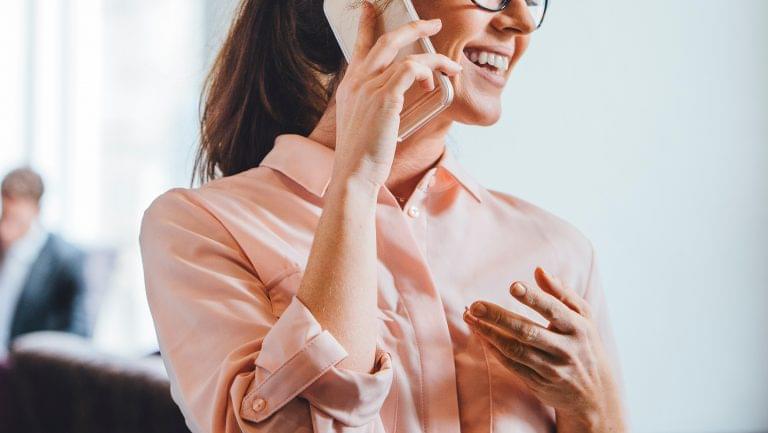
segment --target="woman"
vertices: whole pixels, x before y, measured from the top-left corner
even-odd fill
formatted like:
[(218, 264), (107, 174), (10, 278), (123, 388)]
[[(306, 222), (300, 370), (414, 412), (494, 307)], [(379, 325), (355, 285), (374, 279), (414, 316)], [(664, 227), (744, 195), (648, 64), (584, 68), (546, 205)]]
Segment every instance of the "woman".
[[(145, 213), (140, 234), (147, 293), (174, 397), (193, 432), (581, 432), (626, 432), (619, 367), (594, 253), (590, 241), (569, 223), (517, 197), (485, 189), (465, 172), (445, 147), (445, 136), (454, 122), (489, 126), (499, 120), (501, 88), (539, 24), (523, 0), (492, 4), (482, 0), (415, 1), (422, 20), (374, 39), (375, 6), (364, 3), (353, 57), (347, 66), (323, 15), (321, 0), (245, 0), (214, 66), (207, 89), (198, 167), (205, 183), (201, 188), (169, 190), (154, 201)], [(395, 144), (404, 92), (414, 84), (433, 88), (433, 70), (449, 75), (456, 92), (453, 104), (408, 140)], [(440, 54), (424, 54), (394, 61), (397, 49), (428, 35)], [(498, 68), (475, 64), (472, 59), (487, 61), (491, 53)]]

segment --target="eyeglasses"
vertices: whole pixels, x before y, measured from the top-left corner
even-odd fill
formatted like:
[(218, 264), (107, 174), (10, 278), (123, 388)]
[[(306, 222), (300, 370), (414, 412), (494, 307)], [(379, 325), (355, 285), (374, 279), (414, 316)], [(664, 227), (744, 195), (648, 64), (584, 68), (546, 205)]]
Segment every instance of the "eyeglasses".
[[(525, 0), (529, 13), (533, 21), (536, 25), (535, 29), (538, 29), (542, 23), (546, 12), (548, 1), (546, 0)], [(482, 9), (489, 11), (496, 12), (500, 11), (506, 8), (511, 2), (517, 0), (472, 0), (473, 3)]]

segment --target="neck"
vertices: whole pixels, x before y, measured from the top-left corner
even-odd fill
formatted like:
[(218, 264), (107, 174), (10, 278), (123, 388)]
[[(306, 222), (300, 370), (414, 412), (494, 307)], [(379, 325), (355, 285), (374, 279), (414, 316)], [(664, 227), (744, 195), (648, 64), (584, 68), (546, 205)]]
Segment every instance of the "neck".
[[(436, 163), (444, 151), (446, 136), (452, 124), (452, 120), (442, 116), (438, 116), (405, 140), (397, 145), (389, 178), (384, 185), (392, 194), (401, 199), (407, 199), (412, 193), (420, 180)], [(313, 131), (307, 137), (331, 148), (335, 148), (335, 104), (331, 103)]]
[(408, 199), (424, 175), (437, 163), (445, 148), (445, 140), (451, 125), (451, 121), (444, 121), (440, 119), (435, 119), (427, 125), (402, 142), (398, 144), (390, 175), (385, 185), (396, 197)]

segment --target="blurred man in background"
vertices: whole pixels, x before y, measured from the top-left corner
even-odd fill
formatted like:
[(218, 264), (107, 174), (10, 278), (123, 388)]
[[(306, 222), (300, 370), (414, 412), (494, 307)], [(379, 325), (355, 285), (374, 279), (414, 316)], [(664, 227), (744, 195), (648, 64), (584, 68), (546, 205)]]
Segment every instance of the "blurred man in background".
[(44, 191), (44, 186), (41, 177), (30, 168), (19, 168), (11, 172), (4, 178), (0, 187), (2, 195), (2, 212), (0, 220), (0, 359), (5, 358), (9, 345), (16, 336), (37, 330), (53, 330), (70, 332), (86, 336), (90, 333), (86, 318), (84, 301), (85, 287), (83, 272), (84, 254), (58, 236), (45, 230), (40, 221), (40, 201)]

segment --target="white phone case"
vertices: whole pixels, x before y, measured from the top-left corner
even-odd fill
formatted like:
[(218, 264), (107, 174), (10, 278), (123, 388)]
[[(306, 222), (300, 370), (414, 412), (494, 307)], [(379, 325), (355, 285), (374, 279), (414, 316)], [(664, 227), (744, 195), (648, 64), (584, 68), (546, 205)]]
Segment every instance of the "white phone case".
[[(402, 141), (408, 137), (451, 104), (454, 94), (453, 88), (447, 76), (435, 70), (435, 90), (427, 91), (417, 85), (412, 86), (405, 94), (404, 108), (400, 114), (400, 124), (398, 138), (398, 142)], [(357, 27), (362, 9), (361, 0), (324, 0), (324, 11), (329, 23), (345, 57), (349, 61), (353, 51), (358, 31)], [(390, 0), (389, 4), (379, 16), (375, 33), (377, 38), (384, 33), (397, 28), (409, 22), (419, 19), (411, 0)], [(417, 42), (403, 48), (398, 52), (395, 61), (411, 54), (426, 53), (435, 53), (435, 49), (428, 37), (421, 37)]]

